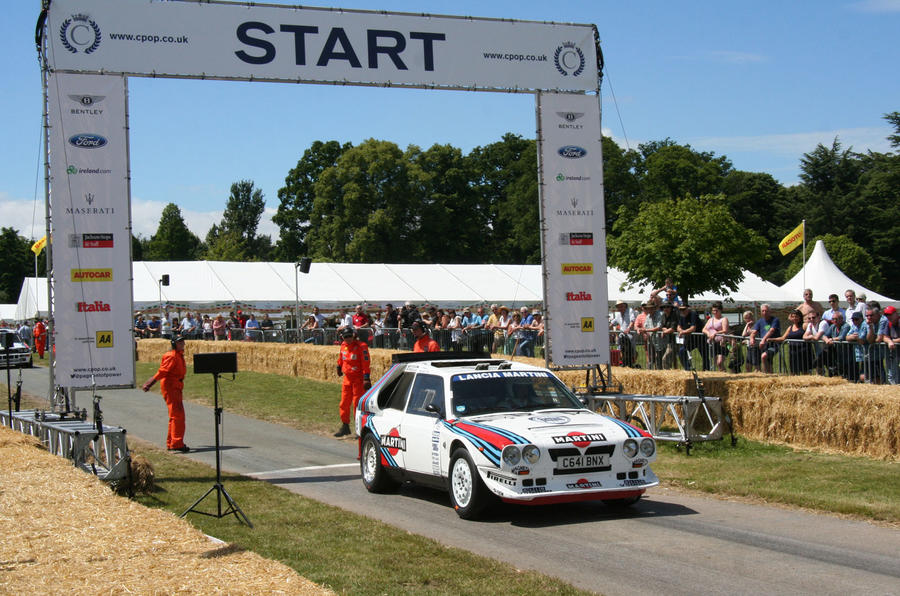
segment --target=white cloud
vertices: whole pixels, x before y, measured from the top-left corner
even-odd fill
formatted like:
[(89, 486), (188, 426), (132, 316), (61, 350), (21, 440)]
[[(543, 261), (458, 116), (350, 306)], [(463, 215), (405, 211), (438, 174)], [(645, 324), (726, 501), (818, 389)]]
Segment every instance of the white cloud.
[[(44, 199), (33, 200), (12, 199), (7, 192), (0, 191), (0, 226), (15, 228), (21, 236), (36, 240), (44, 235), (45, 225)], [(135, 235), (149, 238), (156, 232), (162, 211), (167, 203), (149, 200), (132, 199), (132, 230)], [(212, 225), (221, 222), (222, 210), (209, 211), (180, 210), (188, 228), (203, 241)], [(279, 229), (272, 221), (276, 208), (266, 208), (258, 227), (257, 233), (271, 236), (273, 242), (277, 241)]]
[(861, 12), (874, 13), (885, 13), (900, 12), (900, 0), (864, 0), (850, 4), (850, 7)]
[(868, 150), (883, 152), (890, 152), (890, 146), (886, 138), (890, 133), (889, 128), (877, 127), (866, 128), (864, 127), (821, 131), (780, 134), (772, 134), (752, 136), (706, 137), (686, 139), (692, 146), (706, 150), (713, 149), (719, 154), (738, 151), (757, 152), (799, 158), (802, 154), (810, 152), (819, 144), (829, 146), (837, 136), (843, 148), (847, 149), (852, 147), (854, 151), (861, 152)]

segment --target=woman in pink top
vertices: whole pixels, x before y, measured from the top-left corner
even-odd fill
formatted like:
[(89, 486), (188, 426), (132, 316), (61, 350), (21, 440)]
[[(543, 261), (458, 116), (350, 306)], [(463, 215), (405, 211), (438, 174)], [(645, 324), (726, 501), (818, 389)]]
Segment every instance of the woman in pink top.
[(703, 331), (708, 337), (708, 342), (715, 357), (716, 368), (723, 373), (725, 371), (724, 360), (727, 353), (724, 341), (724, 336), (728, 333), (729, 327), (728, 320), (722, 314), (722, 303), (717, 301), (712, 304), (711, 308), (712, 316), (708, 319)]

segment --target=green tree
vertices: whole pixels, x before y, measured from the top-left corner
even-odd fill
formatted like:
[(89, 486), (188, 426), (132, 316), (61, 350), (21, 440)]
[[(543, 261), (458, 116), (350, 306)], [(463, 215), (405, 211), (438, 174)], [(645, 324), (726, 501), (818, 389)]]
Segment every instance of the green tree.
[(729, 212), (724, 196), (706, 195), (698, 198), (690, 197), (645, 203), (634, 217), (619, 219), (616, 224), (615, 237), (608, 240), (609, 263), (624, 271), (630, 283), (661, 286), (667, 276), (673, 278), (678, 285), (683, 299), (708, 291), (734, 290), (743, 277), (743, 269), (751, 267), (761, 260), (765, 251), (763, 237), (736, 222)]
[(417, 204), (411, 193), (408, 161), (397, 145), (391, 142), (368, 139), (358, 146), (350, 148), (341, 155), (336, 165), (323, 171), (314, 185), (315, 196), (310, 216), (310, 227), (307, 237), (309, 255), (315, 259), (342, 262), (408, 262), (413, 254), (421, 254), (420, 221), (416, 210)]
[(883, 117), (886, 121), (894, 127), (894, 134), (889, 135), (887, 138), (893, 148), (900, 148), (900, 111), (896, 111), (883, 115)]
[(151, 261), (186, 261), (198, 259), (202, 247), (200, 239), (188, 229), (177, 205), (169, 203), (162, 212), (157, 232), (151, 238), (147, 247), (145, 258)]
[[(846, 235), (840, 235), (824, 234), (807, 241), (807, 246), (812, 248), (818, 240), (822, 240), (830, 257), (837, 267), (855, 281), (868, 288), (878, 291), (884, 282), (879, 271), (874, 265), (871, 255)], [(786, 279), (790, 279), (801, 270), (803, 263), (803, 250), (797, 250), (786, 272)], [(841, 296), (845, 288), (835, 288), (834, 292)]]
[(221, 222), (212, 226), (205, 239), (207, 244), (206, 259), (213, 260), (255, 261), (268, 259), (271, 252), (271, 239), (267, 236), (257, 236), (257, 230), (259, 222), (265, 209), (265, 202), (262, 191), (254, 188), (254, 183), (248, 179), (231, 184), (230, 194)]
[(305, 151), (295, 167), (291, 169), (285, 180), (285, 186), (278, 190), (279, 207), (272, 221), (279, 227), (279, 238), (274, 251), (275, 258), (280, 261), (294, 261), (307, 254), (307, 235), (309, 231), (313, 205), (315, 197), (315, 184), (323, 171), (336, 165), (338, 160), (343, 153), (353, 146), (349, 143), (341, 144), (333, 140), (326, 142), (316, 141)]
[(414, 145), (407, 148), (405, 156), (410, 165), (408, 174), (411, 187), (411, 193), (418, 205), (415, 209), (420, 232), (417, 238), (418, 252), (409, 255), (418, 261), (445, 263), (482, 263), (480, 252), (487, 220), (480, 208), (479, 197), (470, 184), (472, 177), (469, 160), (464, 157), (459, 149), (448, 145), (434, 145), (424, 152)]
[(636, 150), (624, 150), (610, 138), (603, 136), (602, 141), (604, 192), (606, 227), (608, 232), (612, 232), (619, 209), (624, 206), (631, 213), (637, 212), (640, 202), (640, 179), (638, 173), (641, 167), (642, 157)]
[[(34, 255), (30, 248), (33, 242), (19, 235), (15, 229), (10, 227), (3, 227), (0, 231), (0, 303), (13, 303), (18, 300), (24, 278), (34, 275)], [(45, 253), (42, 252), (38, 260), (43, 260)]]
[(725, 156), (717, 157), (711, 152), (699, 152), (686, 145), (665, 144), (648, 153), (642, 168), (644, 173), (641, 179), (642, 197), (643, 201), (680, 198), (687, 196), (697, 197), (709, 194), (717, 194), (722, 192), (725, 177), (731, 172), (732, 165)]

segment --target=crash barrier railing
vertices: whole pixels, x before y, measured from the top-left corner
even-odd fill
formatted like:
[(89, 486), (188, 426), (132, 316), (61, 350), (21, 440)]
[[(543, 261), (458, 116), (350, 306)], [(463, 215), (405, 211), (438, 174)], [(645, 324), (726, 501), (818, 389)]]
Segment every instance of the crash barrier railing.
[(8, 411), (0, 411), (0, 424), (30, 435), (37, 437), (50, 453), (72, 460), (74, 465), (107, 481), (116, 481), (125, 479), (130, 472), (130, 459), (127, 448), (125, 428), (102, 425), (102, 433), (98, 432), (97, 424), (86, 419), (86, 414), (76, 417), (65, 418), (57, 414), (36, 410), (13, 411), (11, 422)]
[(882, 382), (899, 383), (898, 353), (888, 349), (886, 344), (861, 345), (856, 342), (819, 340), (786, 340), (782, 342), (771, 341), (761, 347), (758, 337), (751, 345), (749, 338), (735, 335), (720, 335), (721, 341), (711, 343), (704, 333), (692, 334), (681, 343), (672, 342), (671, 337), (660, 333), (638, 334), (624, 334), (620, 332), (610, 332), (611, 364), (653, 369), (687, 369), (686, 350), (692, 353), (696, 370), (717, 370), (721, 355), (721, 370), (737, 373), (761, 370), (781, 375), (818, 374), (825, 376), (840, 376), (852, 381)]

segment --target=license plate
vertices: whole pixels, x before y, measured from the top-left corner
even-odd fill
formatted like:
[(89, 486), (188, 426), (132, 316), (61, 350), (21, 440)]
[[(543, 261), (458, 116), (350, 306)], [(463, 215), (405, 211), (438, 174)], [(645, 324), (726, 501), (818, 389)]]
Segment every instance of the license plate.
[(608, 454), (593, 454), (591, 455), (568, 456), (560, 457), (557, 463), (559, 469), (563, 470), (568, 469), (593, 468), (598, 467), (604, 467), (608, 466)]

